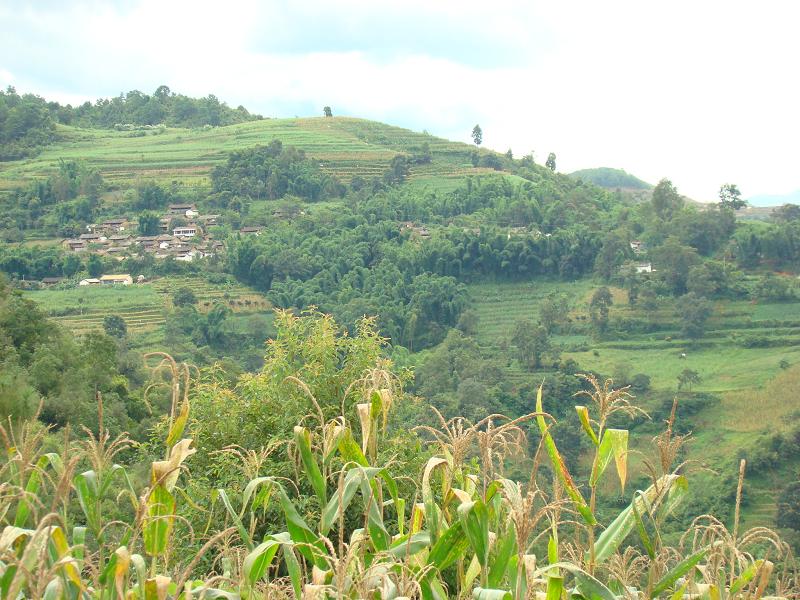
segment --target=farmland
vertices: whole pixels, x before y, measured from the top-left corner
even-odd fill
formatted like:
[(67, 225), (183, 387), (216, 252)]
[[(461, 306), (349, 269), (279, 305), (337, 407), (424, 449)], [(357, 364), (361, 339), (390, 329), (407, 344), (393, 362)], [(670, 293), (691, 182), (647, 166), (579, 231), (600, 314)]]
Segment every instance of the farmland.
[(76, 334), (102, 330), (104, 317), (117, 314), (124, 319), (129, 332), (135, 338), (147, 334), (149, 339), (161, 329), (172, 306), (172, 296), (178, 289), (185, 288), (191, 289), (197, 299), (198, 311), (207, 311), (216, 303), (223, 303), (236, 314), (243, 315), (270, 312), (271, 306), (262, 295), (240, 284), (231, 283), (213, 284), (198, 278), (184, 277), (168, 278), (164, 277), (149, 283), (126, 286), (89, 286), (26, 292), (28, 297), (37, 302), (47, 315)]
[(225, 160), (229, 152), (268, 143), (275, 139), (303, 150), (326, 172), (333, 174), (347, 184), (355, 175), (368, 179), (381, 176), (395, 154), (409, 152), (425, 143), (430, 146), (432, 163), (411, 167), (411, 180), (420, 179), (422, 183), (441, 185), (443, 181), (460, 179), (467, 173), (491, 172), (489, 169), (475, 169), (470, 162), (471, 146), (354, 117), (323, 118), (269, 119), (216, 128), (183, 129), (171, 128), (148, 133), (81, 129), (59, 126), (60, 140), (34, 158), (0, 164), (0, 190), (8, 190), (56, 172), (60, 160), (79, 160), (98, 170), (105, 180), (118, 189), (130, 188), (139, 177), (167, 183), (177, 181), (190, 185), (208, 186), (211, 168)]

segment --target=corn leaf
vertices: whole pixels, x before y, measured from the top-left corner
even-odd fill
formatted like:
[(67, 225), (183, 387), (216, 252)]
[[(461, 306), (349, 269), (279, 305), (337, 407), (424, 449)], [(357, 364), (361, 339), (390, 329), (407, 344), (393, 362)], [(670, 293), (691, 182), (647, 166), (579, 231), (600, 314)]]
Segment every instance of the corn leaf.
[[(242, 540), (250, 551), (253, 549), (253, 543), (238, 514), (234, 510), (226, 491), (220, 487), (217, 491), (218, 496), (221, 500), (238, 531)], [(252, 480), (248, 486), (253, 483)]]
[(472, 596), (474, 600), (512, 600), (512, 595), (509, 591), (496, 589), (491, 589), (476, 587), (473, 591)]
[(175, 515), (176, 502), (174, 497), (168, 489), (162, 485), (157, 485), (152, 490), (147, 501), (147, 519), (143, 530), (143, 534), (146, 553), (153, 557), (162, 555), (166, 549), (173, 527)]
[(465, 534), (482, 568), (487, 568), (489, 549), (489, 532), (488, 528), (489, 516), (486, 505), (480, 499), (473, 502), (462, 503), (458, 508), (459, 518)]
[(312, 452), (310, 431), (306, 428), (297, 426), (294, 429), (295, 442), (300, 452), (300, 456), (305, 469), (306, 474), (319, 500), (320, 506), (324, 506), (327, 502), (326, 483), (319, 466)]
[(101, 527), (98, 515), (98, 506), (99, 492), (97, 484), (97, 477), (95, 471), (91, 470), (78, 474), (73, 478), (73, 482), (79, 502), (85, 516), (87, 525), (94, 532), (99, 531)]
[[(596, 519), (574, 482), (549, 432), (544, 418), (541, 414), (537, 416), (537, 422), (555, 473), (561, 482), (567, 493), (586, 523), (589, 525), (597, 525)], [(543, 413), (542, 402), (542, 387), (541, 384), (537, 391), (536, 410), (537, 413)]]
[(465, 552), (469, 545), (469, 542), (460, 523), (455, 523), (444, 531), (432, 547), (427, 561), (440, 572), (445, 569), (464, 556)]
[(590, 420), (587, 406), (574, 406), (579, 418), (583, 429), (589, 437), (595, 446), (599, 446), (599, 441), (596, 434), (593, 429)]
[(562, 576), (550, 575), (547, 577), (546, 600), (561, 600), (564, 588), (564, 579)]
[(706, 556), (707, 550), (704, 549), (687, 557), (681, 561), (662, 577), (660, 581), (654, 586), (651, 595), (656, 597), (668, 589), (672, 584), (691, 570)]
[(281, 543), (273, 539), (267, 539), (250, 552), (245, 558), (242, 566), (243, 572), (250, 586), (254, 586), (264, 575), (271, 564), (281, 545)]
[(352, 433), (349, 428), (345, 428), (343, 432), (338, 436), (337, 447), (341, 456), (345, 462), (351, 462), (359, 465), (365, 467), (369, 466), (366, 456), (359, 446), (352, 437)]
[(590, 477), (590, 484), (595, 487), (613, 456), (616, 464), (617, 470), (622, 489), (624, 489), (627, 473), (627, 464), (628, 430), (608, 429), (603, 432), (603, 436), (598, 449), (598, 456)]
[(431, 541), (430, 534), (426, 531), (420, 531), (409, 535), (400, 536), (392, 542), (388, 550), (389, 554), (396, 558), (403, 558), (407, 556), (411, 556), (430, 546)]
[(167, 448), (170, 449), (180, 440), (184, 432), (186, 424), (188, 420), (189, 412), (189, 401), (184, 401), (181, 406), (179, 414), (174, 420), (167, 435), (166, 444)]
[(744, 588), (760, 570), (764, 563), (764, 559), (758, 559), (749, 565), (734, 581), (730, 588), (729, 593), (732, 596), (736, 594)]
[[(683, 476), (672, 474), (662, 476), (659, 480), (644, 491), (636, 491), (631, 504), (622, 511), (602, 533), (595, 542), (595, 560), (599, 563), (611, 556), (619, 547), (622, 542), (636, 525), (636, 519), (632, 506), (634, 502), (639, 503), (636, 509), (641, 509), (648, 505), (654, 511), (660, 508), (662, 514), (668, 515), (685, 495), (686, 481)], [(670, 493), (674, 486), (684, 491), (677, 493)], [(665, 502), (665, 499), (673, 499), (669, 502)]]
[(645, 524), (641, 516), (638, 506), (639, 503), (633, 501), (631, 504), (636, 522), (636, 526), (641, 540), (648, 555), (651, 559), (655, 558), (655, 550), (649, 535), (647, 532)]
[(514, 527), (510, 526), (503, 534), (498, 536), (494, 546), (495, 550), (494, 557), (488, 574), (487, 583), (490, 588), (497, 588), (502, 582), (504, 576), (507, 571), (511, 558), (516, 551), (517, 547), (516, 533)]

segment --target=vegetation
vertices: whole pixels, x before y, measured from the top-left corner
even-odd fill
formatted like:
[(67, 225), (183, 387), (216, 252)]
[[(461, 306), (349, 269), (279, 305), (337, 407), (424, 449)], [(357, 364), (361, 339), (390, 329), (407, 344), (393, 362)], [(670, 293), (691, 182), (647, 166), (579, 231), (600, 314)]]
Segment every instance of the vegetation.
[[(0, 395), (9, 414), (18, 401), (29, 418), (44, 397), (38, 420), (57, 428), (86, 426), (99, 435), (94, 387), (104, 399), (106, 431), (126, 431), (139, 444), (119, 455), (139, 494), (149, 485), (138, 477), (154, 459), (168, 425), (151, 430), (155, 413), (169, 408), (170, 400), (147, 390), (139, 355), (160, 351), (201, 368), (191, 397), (195, 445), (187, 496), (208, 499), (203, 512), (182, 504), (173, 526), (185, 539), (151, 568), (174, 575), (210, 536), (227, 528), (218, 488), (226, 489), (237, 516), (251, 518), (238, 503), (247, 486), (231, 460), (235, 452), (262, 462), (258, 476), (296, 479), (295, 465), (280, 450), (294, 435), (294, 424), (309, 428), (314, 451), (328, 443), (317, 424), (344, 417), (355, 424), (368, 370), (396, 400), (380, 428), (386, 448), (361, 447), (371, 466), (387, 466), (409, 511), (431, 450), (409, 428), (431, 426), (428, 402), (447, 420), (462, 418), (476, 424), (474, 441), (489, 428), (488, 415), (504, 415), (527, 436), (514, 442), (535, 458), (542, 435), (530, 414), (539, 382), (553, 423), (549, 433), (595, 519), (607, 526), (625, 503), (613, 486), (591, 480), (591, 465), (601, 460), (600, 448), (575, 416), (573, 394), (598, 391), (578, 371), (637, 393), (653, 421), (634, 415), (593, 416), (595, 440), (602, 444), (603, 432), (628, 427), (632, 451), (630, 480), (647, 491), (640, 455), (679, 399), (673, 420), (675, 436), (696, 430), (696, 444), (681, 451), (680, 460), (697, 460), (727, 476), (717, 479), (703, 471), (672, 518), (659, 524), (663, 551), (679, 542), (678, 530), (690, 526), (692, 514), (712, 513), (733, 529), (737, 460), (746, 457), (752, 466), (739, 508), (739, 523), (780, 528), (797, 545), (791, 519), (779, 518), (800, 469), (800, 455), (790, 451), (798, 419), (788, 393), (800, 370), (800, 296), (797, 278), (800, 218), (787, 208), (768, 221), (738, 221), (735, 184), (725, 184), (719, 205), (700, 206), (686, 200), (668, 179), (638, 196), (557, 173), (554, 154), (545, 166), (507, 154), (333, 114), (315, 119), (247, 120), (215, 128), (142, 126), (102, 129), (56, 124), (57, 138), (34, 158), (0, 163), (0, 269), (8, 275), (10, 304), (32, 299), (40, 309), (33, 320), (46, 337), (8, 344), (8, 376)], [(60, 243), (106, 221), (125, 217), (127, 232), (153, 235), (196, 218), (208, 239), (220, 244), (214, 256), (183, 262), (135, 247), (123, 261), (93, 245), (78, 253)], [(485, 494), (497, 479), (481, 471), (480, 445), (466, 459), (457, 486), (489, 509), (494, 533), (505, 532), (509, 507)], [(286, 491), (314, 535), (341, 542), (333, 527), (322, 534), (320, 498), (311, 483)], [(440, 576), (444, 590), (468, 595), (480, 575), (467, 553), (463, 565)], [(278, 501), (256, 506), (251, 541), (284, 529)], [(333, 453), (321, 460), (326, 500), (332, 498), (346, 459)], [(125, 272), (141, 283), (129, 286), (77, 286), (80, 279)], [(495, 470), (514, 482), (528, 481), (530, 463), (515, 458)], [(580, 535), (567, 525), (561, 535), (589, 549), (588, 537), (602, 538), (603, 528), (588, 524)], [(457, 523), (458, 510), (434, 483), (434, 499), (448, 524)], [(240, 586), (242, 544), (231, 556), (232, 593), (250, 594)], [(409, 574), (421, 587), (420, 563), (404, 559), (385, 566)], [(197, 575), (224, 574), (210, 554), (195, 564)], [(171, 204), (194, 206), (201, 215), (174, 214), (161, 221)], [(351, 511), (344, 516), (347, 545), (360, 515)], [(555, 492), (543, 467), (537, 483), (558, 504)], [(387, 503), (388, 533), (400, 535), (400, 522)], [(599, 561), (593, 573), (620, 595)], [(385, 565), (386, 554), (372, 546), (369, 561)], [(754, 421), (745, 410), (756, 401), (764, 417)], [(133, 96), (113, 110), (130, 111), (141, 100)], [(107, 367), (88, 372), (97, 352)], [(270, 574), (291, 577), (285, 561)], [(296, 549), (303, 569), (315, 561)], [(634, 536), (624, 543), (648, 552)], [(85, 378), (69, 393), (71, 377)], [(364, 536), (371, 537), (368, 505)], [(30, 346), (42, 361), (25, 358)], [(47, 451), (58, 445), (47, 435)]]
[[(610, 599), (627, 594), (651, 598), (698, 594), (759, 597), (793, 595), (799, 585), (789, 549), (771, 530), (739, 530), (738, 512), (744, 472), (742, 461), (732, 530), (710, 515), (697, 516), (688, 532), (671, 545), (666, 534), (690, 487), (679, 452), (687, 437), (675, 433), (675, 406), (664, 431), (654, 439), (655, 456), (647, 464), (650, 480), (609, 513), (599, 510), (598, 495), (612, 462), (622, 490), (629, 481), (628, 430), (620, 427), (616, 415), (639, 413), (628, 393), (587, 377), (586, 404), (575, 408), (593, 458), (586, 474), (569, 471), (550, 432), (552, 422), (539, 387), (534, 411), (514, 420), (495, 413), (473, 423), (459, 417), (410, 430), (400, 424), (422, 409), (402, 391), (405, 378), (381, 354), (382, 343), (370, 321), (363, 321), (356, 337), (342, 336), (331, 319), (314, 313), (298, 317), (283, 313), (261, 373), (230, 382), (211, 369), (192, 382), (189, 368), (166, 355), (155, 355), (154, 383), (163, 385), (167, 413), (137, 455), (125, 434), (113, 437), (105, 427), (100, 396), (98, 430), (75, 442), (65, 435), (52, 453), (44, 448), (57, 438), (32, 422), (17, 418), (1, 429), (6, 451), (0, 470), (8, 494), (4, 495), (1, 588), (4, 597), (100, 598), (279, 597), (529, 597), (535, 594)], [(530, 434), (540, 440), (532, 457), (524, 458)], [(260, 420), (265, 415), (275, 419), (273, 428)], [(239, 393), (254, 400), (231, 402)]]
[(585, 169), (580, 170), (570, 173), (570, 177), (587, 181), (604, 188), (617, 188), (639, 190), (645, 190), (652, 189), (653, 186), (632, 175), (621, 169), (602, 167), (601, 168)]

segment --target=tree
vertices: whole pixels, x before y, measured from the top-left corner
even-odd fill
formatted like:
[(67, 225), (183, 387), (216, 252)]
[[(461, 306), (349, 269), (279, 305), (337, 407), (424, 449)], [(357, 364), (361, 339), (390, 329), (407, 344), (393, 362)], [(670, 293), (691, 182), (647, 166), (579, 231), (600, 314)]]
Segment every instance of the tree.
[(554, 332), (559, 326), (567, 322), (571, 307), (568, 296), (563, 293), (552, 292), (545, 297), (540, 304), (539, 309), (539, 319), (542, 326), (550, 333)]
[(138, 218), (138, 231), (141, 236), (153, 236), (158, 235), (160, 228), (160, 218), (157, 213), (149, 211), (143, 211)]
[(191, 289), (187, 287), (182, 287), (177, 290), (173, 296), (173, 305), (177, 307), (190, 306), (196, 305), (197, 299), (195, 295)]
[(663, 178), (656, 186), (653, 190), (651, 204), (657, 216), (664, 220), (670, 220), (676, 212), (677, 212), (683, 207), (684, 201), (675, 188), (669, 179)]
[(729, 208), (734, 210), (738, 210), (748, 205), (747, 202), (741, 198), (741, 193), (736, 184), (723, 184), (719, 190), (720, 208)]
[(800, 531), (800, 481), (795, 481), (788, 484), (780, 494), (777, 505), (778, 511), (778, 515), (776, 523), (778, 527)]
[(800, 220), (800, 206), (793, 204), (785, 204), (773, 210), (772, 215), (772, 219), (781, 222), (790, 222)]
[(481, 145), (482, 141), (482, 130), (479, 124), (476, 124), (472, 131), (472, 138), (476, 146)]
[(672, 290), (673, 294), (679, 295), (685, 292), (690, 268), (700, 262), (700, 258), (694, 248), (684, 245), (675, 237), (669, 237), (664, 244), (652, 252), (655, 263), (665, 282)]
[(597, 331), (601, 333), (607, 329), (610, 307), (613, 303), (613, 299), (610, 290), (604, 286), (597, 289), (593, 295), (590, 304), (591, 319), (593, 324)]
[(710, 271), (704, 264), (700, 263), (689, 268), (686, 285), (688, 292), (694, 293), (697, 297), (710, 297), (715, 293), (716, 289), (715, 281), (712, 279)]
[(127, 332), (126, 324), (123, 318), (118, 315), (108, 315), (104, 317), (103, 323), (103, 327), (107, 335), (116, 338), (122, 338), (126, 336)]
[(332, 110), (330, 106), (325, 106), (323, 110), (324, 112), (324, 116), (327, 117), (332, 117)]
[(103, 264), (102, 260), (100, 256), (96, 254), (91, 254), (87, 261), (87, 270), (90, 276), (91, 277), (96, 278), (102, 275), (103, 269)]
[(547, 331), (544, 327), (526, 319), (523, 319), (516, 322), (511, 341), (517, 348), (518, 360), (524, 365), (530, 368), (537, 368), (541, 366), (542, 356), (551, 350), (551, 345), (549, 336)]
[(690, 292), (679, 298), (677, 304), (677, 312), (682, 321), (681, 335), (696, 341), (704, 335), (706, 321), (712, 313), (712, 308), (711, 304), (705, 297), (699, 296), (692, 292)]
[(685, 368), (678, 376), (678, 390), (686, 388), (690, 391), (693, 385), (701, 382), (701, 378), (698, 372), (687, 368)]
[(556, 168), (556, 154), (552, 152), (550, 152), (546, 160), (545, 166), (552, 171), (555, 172)]

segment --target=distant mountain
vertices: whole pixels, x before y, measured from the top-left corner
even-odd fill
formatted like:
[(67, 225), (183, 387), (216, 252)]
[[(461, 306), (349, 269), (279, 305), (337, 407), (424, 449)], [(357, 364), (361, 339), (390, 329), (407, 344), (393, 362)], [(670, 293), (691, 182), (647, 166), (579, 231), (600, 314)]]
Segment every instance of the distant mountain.
[(632, 175), (621, 169), (610, 168), (606, 167), (584, 169), (573, 172), (569, 176), (575, 179), (581, 179), (595, 184), (601, 187), (614, 189), (619, 188), (637, 190), (648, 190), (653, 188), (652, 185)]
[(751, 197), (747, 199), (748, 203), (752, 206), (759, 207), (763, 207), (780, 206), (784, 204), (796, 204), (800, 205), (800, 190), (798, 190), (786, 194), (764, 195), (759, 195)]

